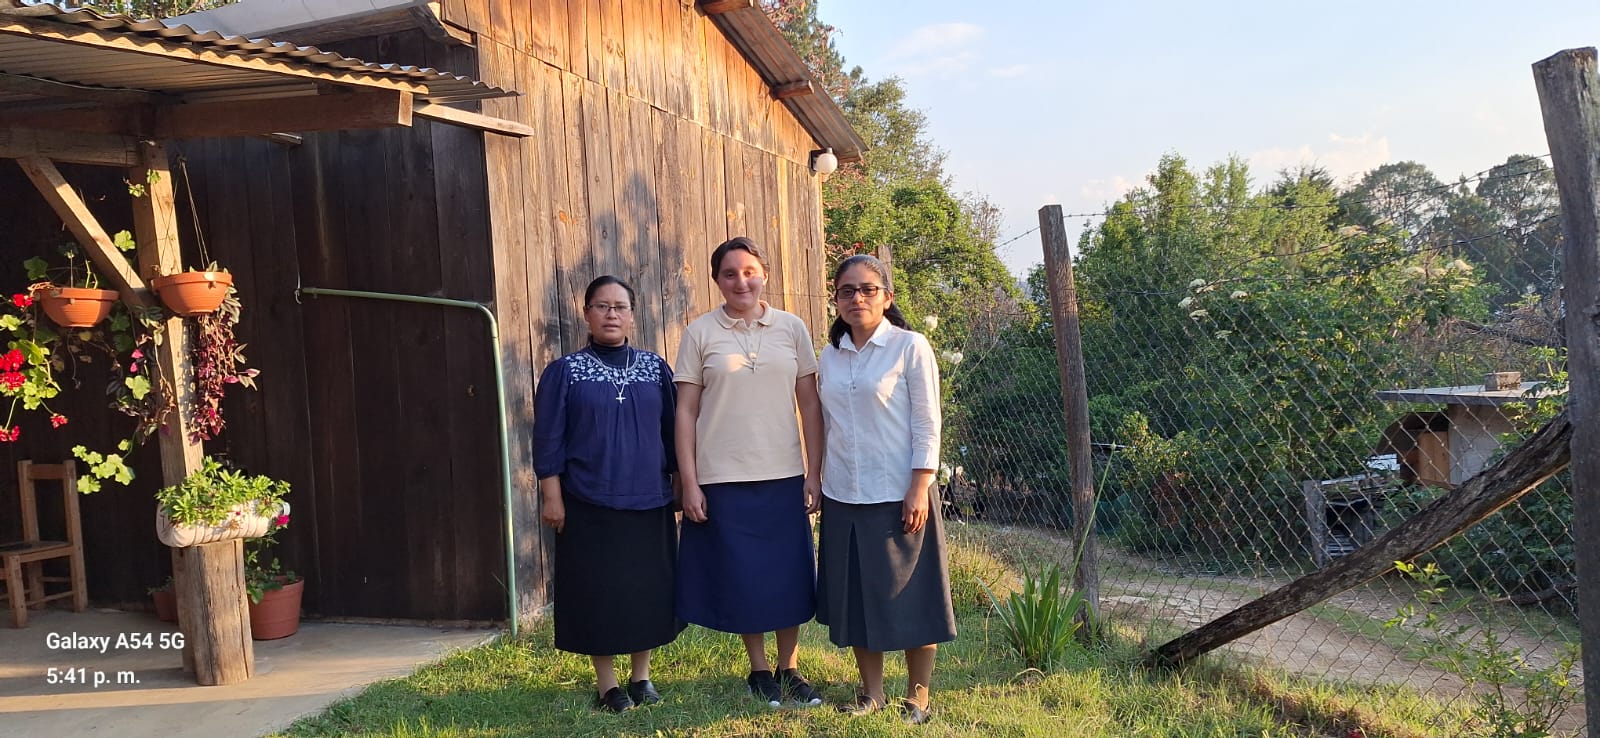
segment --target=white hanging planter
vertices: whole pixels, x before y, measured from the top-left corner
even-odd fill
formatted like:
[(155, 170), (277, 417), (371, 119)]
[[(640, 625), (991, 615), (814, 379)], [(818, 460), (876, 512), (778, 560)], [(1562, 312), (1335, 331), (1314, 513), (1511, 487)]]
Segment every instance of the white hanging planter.
[(290, 507), (288, 502), (283, 502), (278, 506), (262, 512), (256, 504), (238, 505), (231, 508), (226, 519), (218, 525), (175, 525), (158, 505), (156, 516), (156, 530), (160, 541), (167, 546), (180, 548), (235, 539), (262, 537), (273, 529), (275, 520), (280, 516), (289, 514)]

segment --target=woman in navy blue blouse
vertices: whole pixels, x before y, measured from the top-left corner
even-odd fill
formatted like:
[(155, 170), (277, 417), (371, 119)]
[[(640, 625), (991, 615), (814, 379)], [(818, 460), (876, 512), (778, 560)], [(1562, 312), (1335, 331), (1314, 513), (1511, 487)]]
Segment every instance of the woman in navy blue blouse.
[[(591, 337), (587, 347), (548, 364), (536, 390), (534, 434), (535, 465), (542, 495), (542, 521), (556, 532), (554, 567), (554, 638), (557, 649), (591, 656), (597, 679), (596, 707), (616, 712), (661, 700), (649, 677), (651, 650), (672, 641), (684, 626), (674, 615), (677, 533), (673, 507), (675, 389), (670, 368), (658, 354), (629, 347), (626, 337), (633, 326), (634, 290), (617, 277), (603, 276), (592, 281), (585, 292), (584, 315)], [(620, 687), (612, 656), (631, 653), (632, 669), (626, 688)]]

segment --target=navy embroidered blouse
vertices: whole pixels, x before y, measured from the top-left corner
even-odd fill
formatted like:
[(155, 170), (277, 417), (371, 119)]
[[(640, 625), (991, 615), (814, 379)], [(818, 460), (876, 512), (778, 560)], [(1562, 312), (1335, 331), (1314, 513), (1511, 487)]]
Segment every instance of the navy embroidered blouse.
[(534, 458), (536, 475), (541, 479), (560, 474), (563, 492), (595, 505), (622, 510), (654, 509), (672, 503), (673, 496), (668, 475), (676, 471), (674, 444), (675, 390), (670, 367), (658, 354), (626, 347), (591, 346), (550, 363), (542, 374), (535, 393)]

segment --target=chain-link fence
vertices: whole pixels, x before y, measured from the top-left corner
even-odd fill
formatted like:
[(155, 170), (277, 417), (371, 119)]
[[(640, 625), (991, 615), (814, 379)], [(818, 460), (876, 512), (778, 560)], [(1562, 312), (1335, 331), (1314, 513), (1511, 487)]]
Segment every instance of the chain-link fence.
[[(1539, 158), (1517, 158), (1455, 185), (1406, 189), (1391, 181), (1342, 190), (1315, 172), (1285, 174), (1276, 185), (1252, 195), (1224, 164), (1199, 178), (1170, 161), (1086, 232), (1075, 262), (1094, 451), (1102, 608), (1110, 619), (1155, 646), (1359, 548), (1486, 467), (1558, 410), (1565, 396), (1558, 207), (1547, 163)], [(1536, 709), (1542, 675), (1566, 674), (1565, 656), (1578, 646), (1571, 499), (1562, 474), (1420, 558), (1418, 575), (1388, 574), (1229, 645), (1230, 650), (1301, 677), (1393, 687), (1371, 691), (1371, 709), (1432, 710), (1440, 726), (1482, 725), (1487, 718), (1470, 716), (1501, 683), (1512, 709)], [(1057, 358), (1042, 271), (1017, 293), (978, 296), (967, 307), (972, 318), (957, 346), (940, 344), (947, 382), (946, 515), (1017, 536), (1016, 554), (1070, 561), (1070, 479)], [(1556, 725), (1581, 729), (1581, 689)]]

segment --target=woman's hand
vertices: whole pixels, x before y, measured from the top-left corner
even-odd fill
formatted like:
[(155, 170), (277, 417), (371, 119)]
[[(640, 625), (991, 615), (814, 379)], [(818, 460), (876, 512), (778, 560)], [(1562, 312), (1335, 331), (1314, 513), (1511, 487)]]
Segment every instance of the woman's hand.
[(907, 493), (903, 503), (903, 511), (902, 516), (905, 534), (916, 534), (924, 528), (928, 519), (930, 508), (929, 495), (926, 486), (919, 489), (914, 488)]
[(541, 519), (544, 524), (552, 529), (558, 534), (562, 532), (565, 520), (564, 504), (559, 495), (552, 497), (546, 495), (541, 508)]
[(540, 516), (543, 523), (559, 534), (564, 529), (565, 513), (560, 478), (557, 474), (538, 480), (542, 501)]
[(683, 483), (682, 506), (684, 517), (694, 523), (703, 523), (707, 521), (706, 497), (698, 484)]
[(808, 474), (803, 485), (806, 510), (808, 514), (815, 514), (820, 510), (822, 503), (822, 486), (820, 480)]
[(930, 515), (931, 499), (930, 489), (934, 479), (934, 472), (930, 469), (913, 469), (911, 485), (904, 498), (902, 518), (905, 532), (909, 534), (915, 534), (923, 530)]

